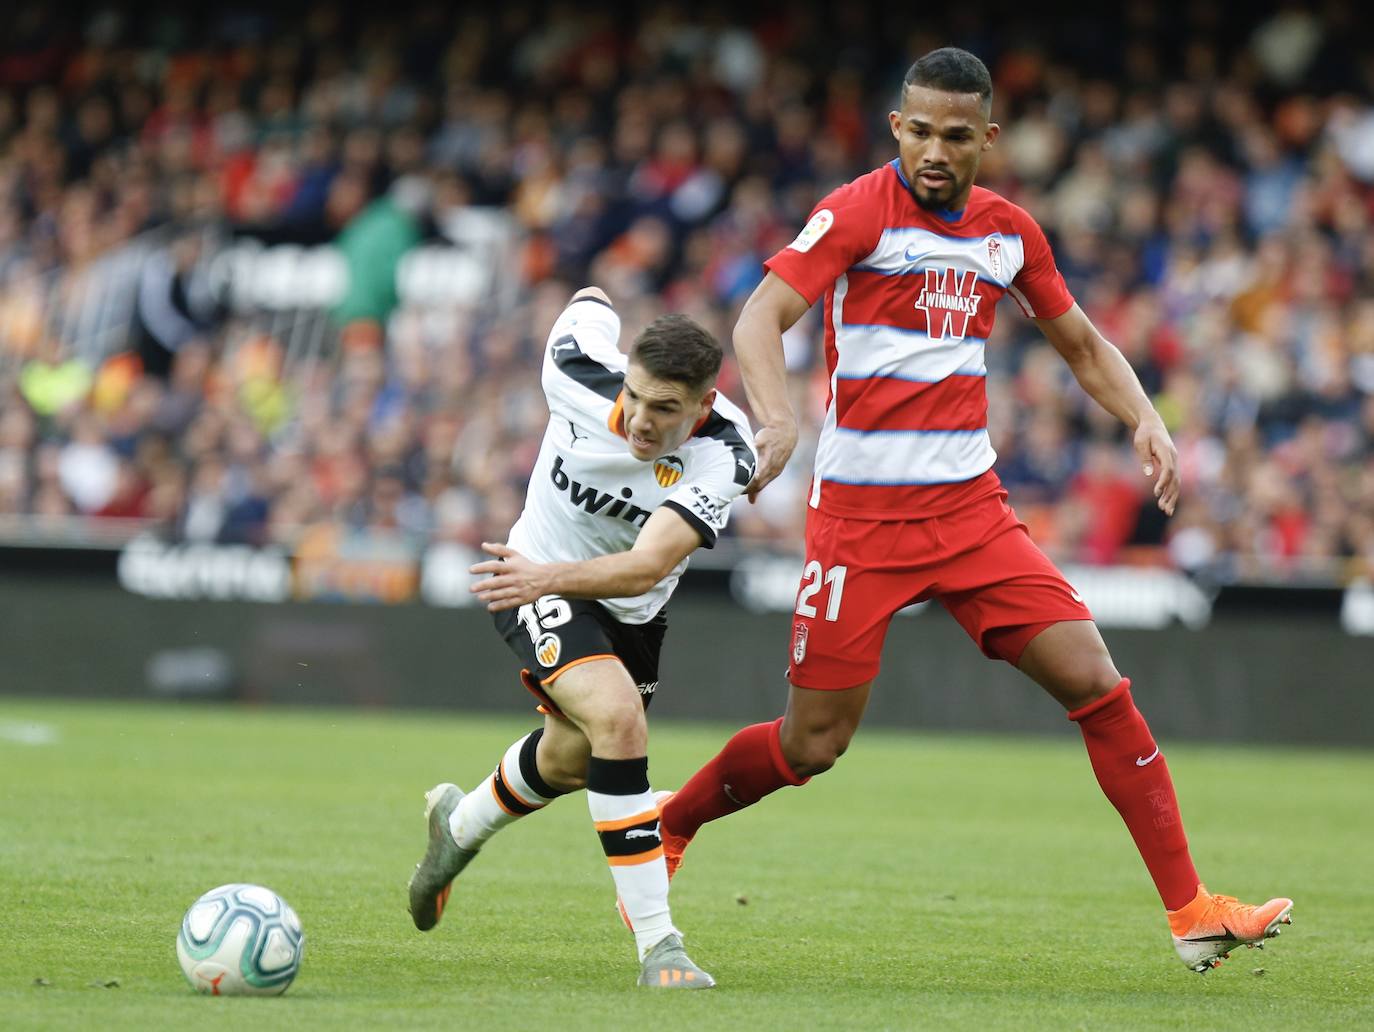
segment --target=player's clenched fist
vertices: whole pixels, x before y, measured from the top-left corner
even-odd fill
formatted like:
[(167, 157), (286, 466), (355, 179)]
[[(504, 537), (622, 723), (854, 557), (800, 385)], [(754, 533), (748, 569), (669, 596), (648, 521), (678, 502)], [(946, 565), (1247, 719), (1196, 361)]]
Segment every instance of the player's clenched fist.
[(797, 444), (798, 432), (795, 424), (765, 425), (756, 434), (754, 440), (758, 458), (755, 474), (747, 488), (747, 495), (751, 503), (755, 502), (758, 493), (781, 473)]

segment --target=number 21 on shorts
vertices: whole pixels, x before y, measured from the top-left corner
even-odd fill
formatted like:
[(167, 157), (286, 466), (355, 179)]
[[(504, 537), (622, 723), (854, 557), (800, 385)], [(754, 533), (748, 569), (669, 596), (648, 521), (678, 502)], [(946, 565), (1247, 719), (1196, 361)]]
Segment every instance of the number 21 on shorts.
[(836, 621), (839, 615), (847, 569), (846, 565), (837, 565), (825, 570), (819, 561), (810, 560), (804, 568), (795, 610), (796, 615), (813, 619), (817, 614), (817, 607), (810, 602), (824, 588), (829, 589), (824, 619), (830, 622)]

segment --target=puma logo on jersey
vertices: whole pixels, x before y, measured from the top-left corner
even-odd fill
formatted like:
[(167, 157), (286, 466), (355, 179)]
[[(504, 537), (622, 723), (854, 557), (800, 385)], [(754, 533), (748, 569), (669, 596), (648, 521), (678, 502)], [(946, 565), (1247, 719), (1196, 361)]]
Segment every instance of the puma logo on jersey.
[(592, 485), (585, 485), (569, 476), (564, 470), (562, 456), (557, 456), (550, 472), (550, 478), (556, 489), (565, 494), (573, 506), (578, 507), (593, 515), (602, 515), (643, 527), (651, 513), (625, 500), (632, 496), (631, 488), (622, 488), (618, 498)]

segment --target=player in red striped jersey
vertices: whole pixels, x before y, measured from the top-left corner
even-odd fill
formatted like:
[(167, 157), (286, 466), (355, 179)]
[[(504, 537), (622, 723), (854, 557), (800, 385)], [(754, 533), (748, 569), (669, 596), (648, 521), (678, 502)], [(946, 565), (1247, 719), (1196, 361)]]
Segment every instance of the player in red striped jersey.
[(741, 372), (757, 421), (758, 470), (749, 490), (751, 499), (783, 469), (798, 436), (786, 392), (781, 336), (822, 296), (830, 388), (809, 499), (805, 562), (791, 636), (790, 692), (785, 717), (744, 729), (662, 806), (662, 829), (670, 874), (699, 826), (830, 768), (847, 747), (864, 713), (891, 615), (913, 602), (937, 598), (988, 656), (1012, 663), (1045, 689), (1080, 726), (1097, 780), (1126, 823), (1165, 905), (1176, 950), (1190, 968), (1206, 972), (1239, 943), (1258, 944), (1290, 920), (1291, 900), (1280, 898), (1255, 907), (1208, 893), (1194, 869), (1167, 765), (1080, 596), (1035, 544), (1006, 501), (988, 434), (984, 353), (999, 298), (1008, 293), (1038, 325), (1090, 396), (1127, 426), (1161, 511), (1172, 515), (1180, 493), (1175, 445), (1127, 361), (1097, 330), (1071, 297), (1040, 228), (1024, 210), (974, 183), (982, 152), (993, 146), (1000, 128), (990, 121), (992, 82), (982, 61), (965, 51), (945, 47), (918, 60), (905, 77), (900, 108), (888, 116), (899, 157), (825, 196), (793, 243), (764, 263), (769, 272), (743, 309), (733, 336)]

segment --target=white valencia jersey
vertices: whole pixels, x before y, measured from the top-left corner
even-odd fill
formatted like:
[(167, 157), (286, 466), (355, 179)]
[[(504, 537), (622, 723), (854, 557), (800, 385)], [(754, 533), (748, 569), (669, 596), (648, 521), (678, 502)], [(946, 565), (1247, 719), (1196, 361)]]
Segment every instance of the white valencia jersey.
[[(704, 547), (712, 547), (726, 524), (732, 502), (741, 495), (754, 474), (756, 460), (751, 429), (741, 409), (718, 393), (712, 413), (678, 449), (651, 462), (635, 459), (624, 437), (621, 392), (628, 359), (617, 347), (621, 321), (609, 304), (584, 298), (568, 305), (549, 334), (542, 370), (542, 383), (551, 415), (531, 477), (523, 511), (508, 535), (510, 547), (538, 563), (581, 561), (630, 549), (652, 511), (669, 505), (700, 534)], [(687, 565), (686, 559), (644, 595), (598, 600), (617, 620), (629, 624), (645, 624), (663, 608)]]

